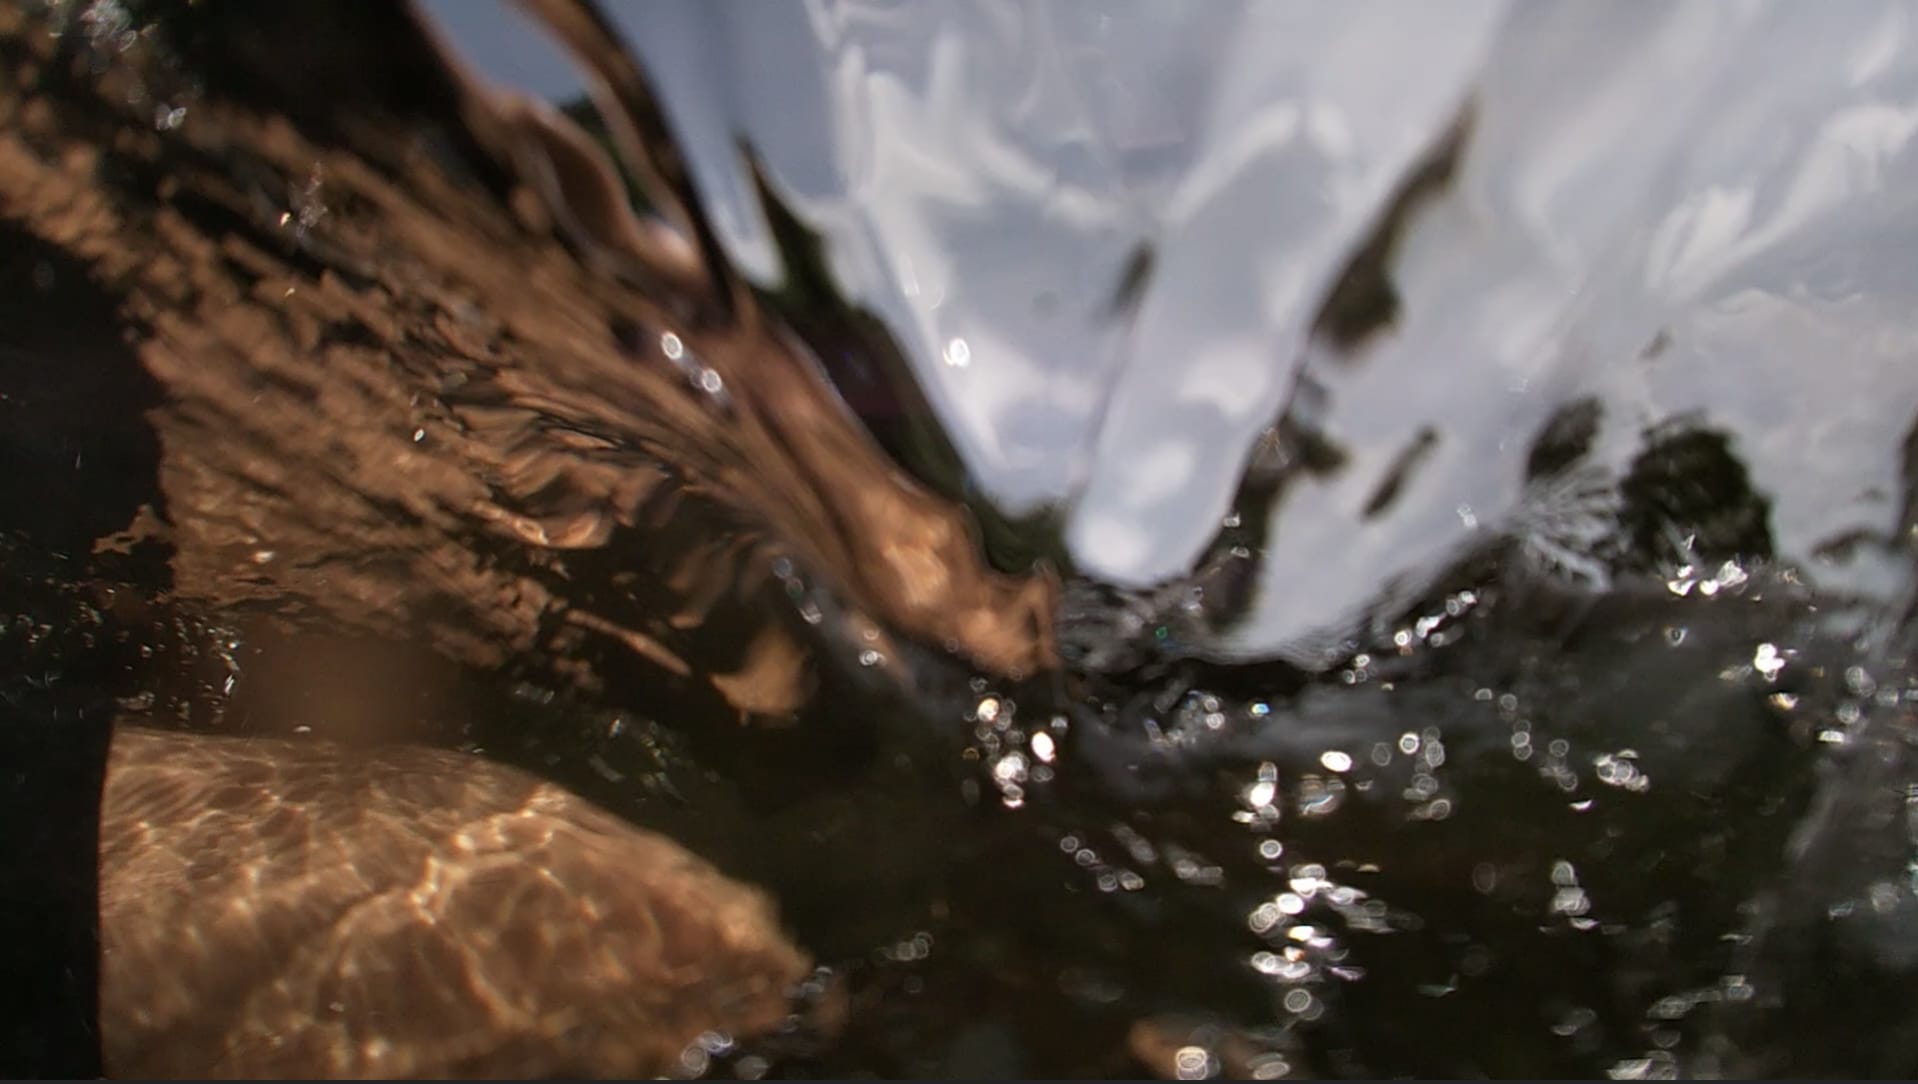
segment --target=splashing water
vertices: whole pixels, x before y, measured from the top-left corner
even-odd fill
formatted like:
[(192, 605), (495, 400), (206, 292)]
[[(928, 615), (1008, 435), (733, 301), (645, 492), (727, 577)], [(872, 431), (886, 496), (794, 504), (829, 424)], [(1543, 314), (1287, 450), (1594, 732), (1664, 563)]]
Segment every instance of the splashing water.
[[(773, 943), (792, 1012), (685, 1022), (672, 1075), (1603, 1075), (1908, 1071), (1914, 809), (1909, 747), (1913, 385), (1895, 260), (1907, 213), (1908, 19), (1894, 5), (1633, 12), (1482, 3), (1428, 18), (1389, 8), (1084, 6), (815, 4), (768, 11), (673, 3), (616, 8), (644, 70), (589, 7), (528, 4), (578, 61), (591, 102), (555, 107), (487, 85), (458, 53), (460, 5), (427, 5), (450, 38), (372, 11), (265, 21), (193, 10), (142, 31), (138, 5), (91, 5), (55, 39), (3, 13), (0, 60), (43, 74), (0, 98), (0, 198), (13, 240), (0, 342), (6, 598), (0, 690), (34, 719), (98, 712), (251, 750), (224, 769), (174, 772), (156, 822), (250, 794), (315, 816), (241, 819), (201, 860), (206, 907), (257, 917), (303, 823), (325, 824), (355, 877), (413, 877), (393, 839), (459, 807), (457, 767), (415, 792), (398, 773), (364, 810), (336, 799), (353, 747), (404, 739), (524, 768), (766, 890), (817, 971)], [(621, 935), (640, 929), (616, 876), (542, 896), (541, 922), (481, 915), (514, 997), (563, 996), (534, 968), (569, 908)], [(423, 1040), (360, 1016), (315, 972), (312, 1004), (275, 1027), (383, 1059)], [(356, 913), (407, 945), (428, 929), (400, 892)], [(165, 951), (143, 893), (120, 894), (118, 935)], [(642, 958), (688, 976), (750, 958), (737, 943), (680, 959)]]

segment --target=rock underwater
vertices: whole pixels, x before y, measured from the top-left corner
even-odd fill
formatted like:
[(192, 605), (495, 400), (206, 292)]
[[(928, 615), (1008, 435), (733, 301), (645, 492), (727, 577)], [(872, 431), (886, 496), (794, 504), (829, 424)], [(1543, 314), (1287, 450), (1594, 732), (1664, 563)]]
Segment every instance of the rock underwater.
[(634, 828), (559, 788), (472, 755), (405, 747), (372, 752), (274, 740), (188, 735), (142, 728), (122, 720), (115, 737), (103, 804), (101, 1013), (107, 1072), (124, 1078), (634, 1078), (681, 1070), (681, 1056), (707, 1033), (748, 1036), (773, 1030), (789, 1015), (788, 992), (807, 976), (808, 962), (783, 936), (769, 902), (663, 838)]

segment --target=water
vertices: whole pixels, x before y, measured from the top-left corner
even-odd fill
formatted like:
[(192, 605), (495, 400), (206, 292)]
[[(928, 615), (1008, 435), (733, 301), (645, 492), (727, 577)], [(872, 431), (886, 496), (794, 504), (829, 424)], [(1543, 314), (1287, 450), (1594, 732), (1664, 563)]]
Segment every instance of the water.
[[(1525, 458), (1563, 410), (1589, 402), (1598, 416), (1580, 465), (1607, 489), (1623, 479), (1647, 429), (1684, 417), (1723, 434), (1763, 482), (1776, 549), (1827, 587), (1882, 590), (1873, 572), (1830, 560), (1833, 545), (1854, 532), (1890, 530), (1901, 442), (1917, 409), (1901, 265), (1911, 221), (1913, 66), (1902, 58), (1910, 17), (1898, 4), (1848, 3), (1811, 13), (1772, 3), (1712, 12), (1590, 12), (1570, 4), (1473, 4), (1423, 22), (1394, 5), (1222, 4), (1198, 15), (1153, 4), (980, 5), (956, 17), (932, 3), (809, 4), (776, 20), (722, 4), (613, 5), (679, 122), (721, 238), (749, 272), (776, 281), (780, 259), (734, 145), (748, 139), (785, 201), (825, 236), (836, 281), (892, 326), (978, 491), (1012, 515), (1052, 509), (1073, 566), (1136, 590), (1183, 578), (1254, 535), (1259, 555), (1231, 589), (1238, 603), (1192, 629), (1211, 657), (1286, 656), (1318, 667), (1374, 608), (1395, 609), (1484, 536), (1531, 529), (1578, 533), (1557, 490), (1536, 485)], [(1791, 405), (1827, 395), (1873, 401), (1842, 423)], [(1775, 79), (1782, 58), (1818, 58)]]
[[(0, 15), (0, 58), (16, 76), (0, 114), (4, 327), (4, 693), (22, 719), (224, 736), (280, 768), (362, 871), (400, 853), (377, 837), (458, 805), (457, 791), (360, 819), (343, 777), (442, 778), (384, 745), (431, 745), (532, 772), (766, 891), (810, 971), (784, 1024), (690, 1041), (665, 1070), (717, 1076), (1629, 1075), (1907, 1071), (1911, 909), (1906, 604), (1913, 480), (1897, 448), (1910, 418), (1890, 380), (1860, 444), (1758, 449), (1754, 420), (1784, 413), (1806, 434), (1850, 394), (1778, 378), (1742, 399), (1698, 363), (1710, 409), (1641, 426), (1603, 375), (1491, 422), (1471, 395), (1398, 396), (1338, 382), (1399, 364), (1307, 353), (1348, 422), (1290, 409), (1236, 477), (1237, 506), (1214, 517), (1121, 501), (1143, 525), (1221, 524), (1195, 573), (1129, 577), (1007, 490), (1129, 463), (1124, 446), (1072, 436), (1072, 393), (1039, 398), (1076, 466), (965, 381), (999, 364), (986, 324), (930, 328), (861, 294), (818, 193), (776, 140), (759, 141), (770, 179), (728, 190), (693, 139), (697, 193), (660, 149), (641, 97), (602, 107), (599, 134), (434, 80), (435, 57), (389, 13), (301, 7), (268, 21), (84, 6), (104, 35), (48, 37)], [(1191, 294), (1159, 285), (1218, 240), (1183, 218), (1134, 263), (1136, 223), (1114, 211), (1072, 259), (1106, 259), (1152, 317), (1128, 331), (1099, 276), (1052, 311), (1102, 315), (1089, 340), (1138, 350)], [(487, 941), (522, 972), (513, 994), (567, 997), (542, 976), (571, 957), (515, 938), (567, 932), (566, 906), (620, 898), (617, 874), (507, 916)], [(1267, 514), (1305, 486), (1361, 480), (1374, 527), (1322, 521), (1351, 551), (1322, 554)], [(1249, 615), (1330, 613), (1359, 596), (1375, 604), (1310, 650), (1231, 650), (1215, 634)], [(701, 110), (767, 109), (769, 68), (721, 91), (659, 54), (664, 36), (640, 49), (681, 125)], [(1179, 125), (1139, 103), (1120, 118), (1129, 184), (1180, 185)], [(1796, 533), (1835, 470), (1875, 478), (1874, 513), (1821, 549)], [(1451, 116), (1439, 96), (1347, 180), (1382, 200)], [(1511, 41), (1493, 6), (1425, 54), (1422, 78), (1447, 87)], [(1528, 494), (1517, 510), (1455, 491), (1454, 448), (1496, 443)], [(627, 217), (623, 179), (595, 159), (624, 110), (657, 157), (627, 175), (678, 234)], [(357, 1042), (410, 1040), (318, 995), (278, 1026), (293, 1041), (343, 1015)], [(1036, 266), (942, 280), (1015, 308), (1035, 297)], [(1414, 253), (1471, 262), (1447, 195)], [(1471, 541), (1425, 549), (1405, 501), (1438, 508)], [(264, 827), (238, 823), (220, 854), (295, 861)], [(1434, 296), (1409, 277), (1397, 352), (1424, 341)], [(995, 333), (1069, 356), (1080, 332), (1051, 340), (1014, 320)], [(1144, 33), (1062, 14), (1060, 35)], [(218, 895), (242, 910), (267, 899), (240, 876)], [(1012, 208), (966, 218), (972, 229), (1019, 231)], [(397, 981), (403, 992), (436, 990), (452, 966)], [(1496, 156), (1461, 167), (1495, 180), (1514, 165)], [(772, 33), (722, 15), (704, 33)], [(993, 432), (1025, 475), (979, 450)], [(1355, 17), (1350, 48), (1383, 32)], [(679, 961), (720, 973), (730, 955)]]

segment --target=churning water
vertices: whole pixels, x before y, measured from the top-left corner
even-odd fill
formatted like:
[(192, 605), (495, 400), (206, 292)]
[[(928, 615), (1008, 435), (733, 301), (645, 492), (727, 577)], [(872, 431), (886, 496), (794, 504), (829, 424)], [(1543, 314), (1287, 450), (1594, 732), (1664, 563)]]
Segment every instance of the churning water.
[(503, 29), (519, 13), (459, 4), (228, 8), (91, 1), (0, 8), (0, 692), (47, 767), (114, 720), (100, 831), (101, 1040), (115, 1072), (360, 1075), (1433, 1076), (1903, 1075), (1918, 1066), (1910, 633), (1918, 399), (1904, 254), (1918, 225), (1910, 13), (1895, 3), (1630, 9), (1478, 2), (1427, 15), (1386, 4), (740, 4), (524, 5), (568, 59)]

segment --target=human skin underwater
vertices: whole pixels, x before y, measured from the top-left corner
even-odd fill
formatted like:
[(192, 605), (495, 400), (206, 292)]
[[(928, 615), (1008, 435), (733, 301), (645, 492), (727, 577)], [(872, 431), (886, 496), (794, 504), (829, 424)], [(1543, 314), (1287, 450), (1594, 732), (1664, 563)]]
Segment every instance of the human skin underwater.
[[(739, 152), (785, 269), (770, 285), (733, 266), (646, 72), (603, 12), (586, 0), (529, 0), (520, 7), (585, 73), (589, 99), (563, 109), (490, 85), (407, 3), (0, 3), (0, 873), (1, 1067), (8, 1075), (178, 1077), (847, 1077), (1903, 1076), (1915, 1071), (1910, 601), (1823, 591), (1775, 545), (1769, 484), (1707, 413), (1646, 428), (1584, 554), (1604, 580), (1567, 578), (1523, 534), (1491, 535), (1402, 593), (1325, 659), (1227, 657), (1204, 638), (1245, 615), (1276, 506), (1345, 457), (1296, 415), (1276, 420), (1243, 471), (1233, 517), (1192, 572), (1153, 589), (1120, 588), (1076, 568), (1051, 519), (1006, 516), (981, 498), (882, 320), (838, 294), (820, 245), (746, 142)], [(1475, 138), (1466, 114), (1420, 160), (1318, 314), (1323, 340), (1352, 347), (1395, 318), (1388, 250)], [(1574, 401), (1530, 437), (1527, 483), (1554, 492), (1585, 486), (1602, 404)], [(1846, 553), (1905, 570), (1918, 532), (1918, 428), (1909, 430), (1887, 530), (1848, 538)]]

